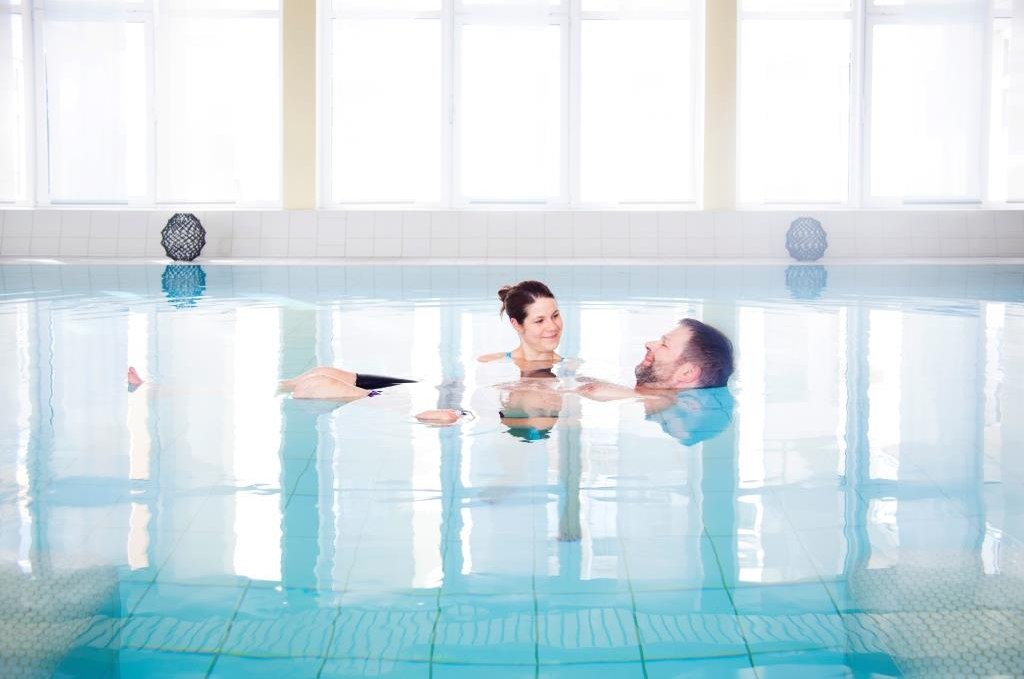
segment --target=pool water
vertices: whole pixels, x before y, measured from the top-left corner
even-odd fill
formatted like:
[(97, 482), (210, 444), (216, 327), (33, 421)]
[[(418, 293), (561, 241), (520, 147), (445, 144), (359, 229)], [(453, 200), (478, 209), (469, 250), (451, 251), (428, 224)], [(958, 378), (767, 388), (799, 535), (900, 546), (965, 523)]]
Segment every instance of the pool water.
[[(1019, 676), (1024, 659), (1024, 266), (682, 267), (678, 266), (152, 267), (7, 264), (0, 274), (0, 675), (110, 677), (664, 677)], [(601, 402), (570, 392), (585, 375), (629, 384), (646, 340), (657, 338), (685, 316), (703, 319), (734, 339), (738, 367), (727, 391), (686, 394), (661, 411), (635, 400)], [(557, 292), (566, 325), (560, 351), (569, 358), (551, 379), (525, 390), (511, 362), (479, 364), (476, 355), (515, 348), (516, 335), (498, 314), (497, 287), (525, 278), (542, 278)], [(276, 391), (277, 382), (318, 364), (419, 380), (347, 405), (298, 401)], [(475, 416), (452, 428), (421, 425), (411, 415), (437, 406), (466, 408)], [(133, 365), (146, 382), (130, 392), (124, 376)], [(528, 424), (508, 419), (509, 411), (534, 417)]]

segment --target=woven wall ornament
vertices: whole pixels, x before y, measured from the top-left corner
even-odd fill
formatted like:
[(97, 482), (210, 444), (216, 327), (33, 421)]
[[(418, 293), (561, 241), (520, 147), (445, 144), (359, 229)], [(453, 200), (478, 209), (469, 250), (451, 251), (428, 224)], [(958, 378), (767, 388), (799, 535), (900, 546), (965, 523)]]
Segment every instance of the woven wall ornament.
[(176, 213), (168, 221), (161, 233), (161, 243), (167, 255), (177, 261), (192, 261), (200, 254), (206, 242), (205, 237), (206, 233), (198, 218), (189, 213)]
[(827, 238), (826, 233), (819, 221), (809, 217), (799, 217), (792, 222), (786, 235), (786, 247), (791, 256), (800, 261), (813, 261), (822, 257), (827, 247)]
[(161, 280), (161, 286), (163, 291), (172, 305), (178, 308), (196, 307), (196, 301), (202, 296), (206, 286), (206, 278), (204, 270), (198, 265), (175, 265), (166, 265)]
[(785, 277), (786, 286), (793, 298), (807, 300), (818, 299), (827, 284), (827, 271), (825, 267), (820, 265), (791, 265), (786, 268)]

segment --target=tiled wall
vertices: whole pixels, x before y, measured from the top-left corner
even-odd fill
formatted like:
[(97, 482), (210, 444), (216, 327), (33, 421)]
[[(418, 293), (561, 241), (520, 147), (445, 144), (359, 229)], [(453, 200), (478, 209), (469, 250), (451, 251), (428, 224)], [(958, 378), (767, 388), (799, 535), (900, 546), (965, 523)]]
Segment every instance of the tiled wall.
[[(377, 211), (244, 211), (196, 212), (207, 231), (207, 245), (200, 259), (233, 258), (379, 258), (604, 260), (637, 258), (740, 259), (788, 259), (784, 238), (790, 222), (800, 215), (818, 218), (829, 235), (825, 260), (931, 257), (1024, 257), (1024, 211), (950, 211), (856, 212), (705, 212)], [(0, 255), (10, 257), (164, 257), (159, 234), (171, 213), (158, 211), (7, 210), (0, 210)]]

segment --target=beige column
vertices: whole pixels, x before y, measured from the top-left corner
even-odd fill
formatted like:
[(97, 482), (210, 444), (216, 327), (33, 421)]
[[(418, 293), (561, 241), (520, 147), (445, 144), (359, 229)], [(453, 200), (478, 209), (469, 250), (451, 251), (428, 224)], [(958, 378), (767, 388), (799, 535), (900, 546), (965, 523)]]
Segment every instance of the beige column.
[(736, 204), (736, 152), (737, 34), (737, 0), (706, 0), (705, 86), (706, 90), (704, 144), (704, 210), (733, 210)]
[(314, 209), (316, 205), (316, 0), (283, 0), (282, 29), (283, 79), (283, 207), (290, 210)]

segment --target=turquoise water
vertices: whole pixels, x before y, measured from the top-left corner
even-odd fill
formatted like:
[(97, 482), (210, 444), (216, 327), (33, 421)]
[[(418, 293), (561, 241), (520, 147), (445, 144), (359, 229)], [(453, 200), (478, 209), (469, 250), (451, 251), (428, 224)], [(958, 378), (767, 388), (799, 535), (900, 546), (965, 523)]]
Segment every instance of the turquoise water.
[[(1023, 266), (733, 267), (93, 267), (0, 265), (0, 675), (23, 677), (289, 676), (302, 677), (770, 677), (1019, 675), (1024, 664), (1024, 282)], [(684, 315), (703, 319), (730, 334), (737, 348), (737, 370), (727, 394), (686, 398), (658, 413), (635, 401), (599, 402), (551, 389), (523, 393), (510, 363), (478, 364), (477, 354), (514, 348), (515, 335), (498, 315), (497, 287), (527, 277), (542, 278), (558, 293), (566, 324), (560, 352), (582, 362), (562, 368), (552, 384), (569, 389), (582, 374), (628, 383), (646, 340), (658, 337)], [(320, 363), (420, 380), (341, 407), (297, 401), (276, 392), (276, 382)], [(416, 423), (411, 414), (436, 407), (466, 407), (477, 416), (457, 427), (435, 428)], [(526, 435), (498, 418), (510, 405), (543, 418)], [(129, 364), (147, 380), (131, 393), (124, 380)]]

